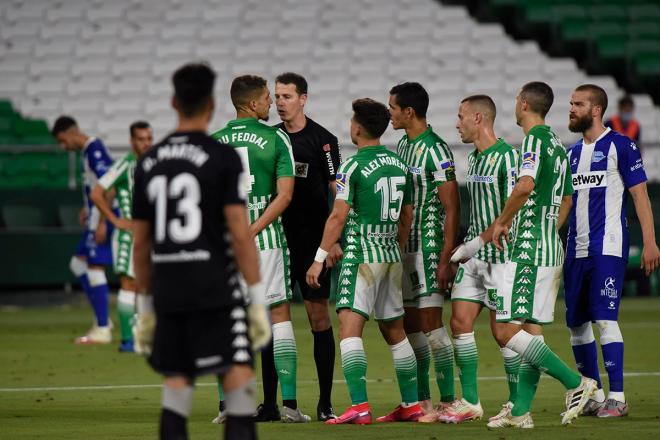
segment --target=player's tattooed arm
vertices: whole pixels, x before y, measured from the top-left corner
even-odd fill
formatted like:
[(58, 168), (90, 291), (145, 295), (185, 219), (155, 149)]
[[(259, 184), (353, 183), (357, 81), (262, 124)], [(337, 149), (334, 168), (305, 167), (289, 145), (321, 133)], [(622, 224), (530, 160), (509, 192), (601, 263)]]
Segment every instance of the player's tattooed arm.
[(411, 204), (407, 204), (402, 207), (399, 220), (398, 229), (398, 239), (399, 247), (403, 253), (405, 246), (408, 241), (412, 224), (413, 218), (413, 209)]
[(444, 247), (441, 253), (437, 271), (437, 278), (440, 289), (448, 289), (454, 277), (454, 271), (451, 266), (450, 262), (452, 251), (455, 245), (459, 230), (460, 216), (460, 201), (458, 189), (458, 184), (456, 180), (452, 180), (443, 183), (438, 189), (438, 197), (445, 211), (444, 236)]
[(493, 227), (493, 233), (491, 238), (496, 248), (503, 251), (503, 245), (501, 242), (502, 235), (507, 242), (509, 238), (509, 228), (511, 227), (512, 221), (517, 212), (522, 208), (528, 199), (535, 187), (535, 183), (533, 178), (529, 176), (523, 176), (519, 178), (500, 215), (495, 221)]
[(640, 224), (642, 230), (643, 244), (641, 259), (641, 267), (648, 276), (660, 266), (660, 251), (655, 240), (654, 218), (648, 194), (646, 182), (642, 182), (629, 188)]
[(308, 270), (306, 276), (306, 280), (309, 286), (316, 289), (321, 287), (317, 280), (323, 268), (323, 264), (328, 255), (328, 250), (337, 243), (344, 227), (350, 210), (350, 205), (343, 200), (335, 200), (332, 212), (326, 222), (322, 240), (318, 250), (314, 261)]
[(255, 222), (250, 225), (250, 231), (253, 238), (274, 221), (281, 215), (291, 202), (293, 194), (295, 178), (293, 177), (282, 177), (277, 179), (277, 195), (269, 204), (263, 213)]
[(559, 211), (557, 228), (558, 230), (562, 228), (566, 221), (570, 212), (573, 203), (573, 199), (572, 195), (562, 196), (562, 199)]

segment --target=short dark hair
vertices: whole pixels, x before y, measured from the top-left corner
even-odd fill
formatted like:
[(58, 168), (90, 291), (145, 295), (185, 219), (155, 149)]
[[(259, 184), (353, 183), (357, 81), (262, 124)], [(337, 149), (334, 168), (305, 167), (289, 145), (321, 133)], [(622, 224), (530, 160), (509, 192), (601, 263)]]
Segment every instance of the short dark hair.
[(390, 95), (394, 95), (397, 105), (403, 109), (409, 107), (413, 109), (418, 118), (425, 118), (426, 116), (429, 104), (429, 95), (422, 85), (416, 82), (404, 82), (406, 83), (399, 84), (391, 88)]
[(141, 120), (139, 120), (132, 123), (129, 128), (131, 137), (135, 137), (135, 130), (140, 129), (149, 129), (151, 128), (149, 123), (145, 121)]
[(363, 98), (352, 101), (352, 105), (355, 121), (363, 127), (372, 138), (380, 138), (387, 128), (390, 120), (390, 115), (387, 107), (381, 103), (369, 98)]
[(554, 95), (550, 86), (544, 82), (536, 81), (523, 85), (520, 97), (525, 100), (530, 107), (531, 111), (543, 117), (545, 117), (549, 111), (554, 101)]
[(77, 122), (73, 117), (66, 115), (62, 115), (57, 118), (52, 127), (51, 134), (55, 137), (60, 133), (66, 131), (72, 127), (77, 126)]
[(488, 115), (493, 122), (496, 116), (496, 108), (495, 104), (493, 100), (490, 96), (482, 94), (478, 94), (476, 95), (472, 95), (465, 98), (460, 102), (463, 103), (467, 102), (481, 107), (486, 110), (484, 113)]
[(232, 82), (230, 90), (230, 94), (232, 102), (235, 108), (238, 108), (246, 105), (251, 100), (257, 98), (264, 88), (267, 87), (267, 80), (261, 77), (254, 75), (244, 75), (235, 78)]
[(216, 78), (216, 74), (207, 63), (188, 63), (176, 70), (172, 77), (174, 89), (174, 95), (180, 111), (183, 115), (189, 117), (194, 116), (203, 111), (206, 106), (213, 97), (213, 90)]
[(602, 110), (601, 113), (601, 117), (603, 116), (607, 108), (608, 104), (608, 99), (607, 94), (603, 88), (597, 85), (591, 84), (584, 84), (577, 87), (574, 91), (584, 91), (589, 92), (591, 96), (589, 100), (591, 104), (596, 106), (600, 106)]
[(634, 102), (631, 96), (629, 95), (625, 95), (619, 99), (618, 104), (619, 108), (624, 107), (622, 106), (628, 105), (634, 107)]
[(296, 92), (300, 95), (306, 95), (308, 92), (308, 84), (306, 80), (302, 75), (292, 72), (286, 72), (277, 76), (275, 80), (276, 83), (289, 84), (294, 84), (296, 88)]

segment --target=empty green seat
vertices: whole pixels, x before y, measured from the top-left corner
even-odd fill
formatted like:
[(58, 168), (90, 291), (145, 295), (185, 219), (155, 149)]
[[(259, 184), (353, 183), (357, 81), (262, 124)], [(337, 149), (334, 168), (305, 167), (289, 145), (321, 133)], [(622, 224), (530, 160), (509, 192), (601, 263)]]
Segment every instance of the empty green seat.
[(26, 206), (17, 205), (13, 206), (4, 206), (2, 209), (3, 218), (5, 226), (9, 229), (34, 228), (46, 226), (45, 218), (41, 209), (31, 206)]
[(36, 119), (20, 119), (15, 122), (14, 128), (14, 132), (19, 135), (23, 136), (28, 135), (44, 135), (50, 133), (47, 125), (44, 120)]
[(660, 39), (660, 22), (654, 21), (637, 21), (635, 22), (630, 22), (627, 26), (627, 32), (630, 38), (635, 39)]
[(633, 4), (628, 7), (628, 14), (631, 20), (637, 21), (660, 20), (660, 5), (649, 2), (643, 4)]
[(589, 7), (589, 13), (592, 19), (598, 21), (604, 21), (621, 20), (627, 18), (627, 12), (626, 8), (621, 5), (617, 4), (600, 4)]
[(655, 54), (640, 54), (635, 58), (634, 63), (635, 70), (639, 76), (644, 77), (655, 77), (660, 78), (660, 52)]
[(79, 214), (81, 207), (80, 205), (60, 205), (58, 208), (58, 216), (59, 224), (64, 227), (79, 227)]

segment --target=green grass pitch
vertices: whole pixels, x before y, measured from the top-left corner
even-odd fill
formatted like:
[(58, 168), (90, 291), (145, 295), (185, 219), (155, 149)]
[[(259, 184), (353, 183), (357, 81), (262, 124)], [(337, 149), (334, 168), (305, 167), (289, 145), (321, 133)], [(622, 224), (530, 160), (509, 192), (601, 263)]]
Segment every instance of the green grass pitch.
[[(88, 327), (91, 316), (87, 306), (39, 309), (6, 309), (0, 311), (0, 439), (140, 439), (156, 437), (160, 400), (159, 377), (149, 369), (144, 359), (137, 356), (117, 353), (116, 346), (77, 347), (71, 341)], [(381, 440), (411, 438), (427, 440), (475, 438), (484, 439), (553, 439), (560, 438), (589, 439), (631, 438), (635, 440), (660, 438), (660, 351), (660, 299), (625, 299), (622, 307), (621, 324), (626, 344), (626, 394), (631, 407), (631, 415), (624, 419), (579, 418), (571, 427), (561, 427), (559, 414), (563, 407), (563, 390), (560, 384), (546, 377), (542, 379), (533, 409), (535, 431), (510, 430), (488, 431), (483, 420), (457, 426), (401, 423), (365, 426), (325, 426), (317, 422), (304, 425), (259, 424), (259, 432), (261, 439), (377, 439)], [(382, 415), (397, 404), (399, 396), (390, 354), (373, 322), (369, 322), (364, 334), (368, 360), (368, 390), (374, 416)], [(501, 357), (487, 327), (486, 315), (482, 314), (476, 328), (480, 356), (479, 373), (479, 389), (486, 417), (496, 413), (506, 394)], [(298, 379), (299, 406), (307, 413), (314, 416), (318, 390), (312, 354), (312, 338), (303, 308), (295, 305), (293, 313), (299, 356)], [(221, 427), (211, 424), (210, 420), (216, 415), (216, 391), (211, 376), (199, 380), (189, 427), (191, 437), (197, 439), (221, 439)], [(563, 324), (563, 303), (557, 306), (557, 323), (546, 328), (546, 342), (573, 366), (567, 331)], [(336, 411), (343, 411), (349, 402), (341, 370), (338, 346), (333, 401)], [(436, 382), (432, 381), (434, 402), (438, 397)]]

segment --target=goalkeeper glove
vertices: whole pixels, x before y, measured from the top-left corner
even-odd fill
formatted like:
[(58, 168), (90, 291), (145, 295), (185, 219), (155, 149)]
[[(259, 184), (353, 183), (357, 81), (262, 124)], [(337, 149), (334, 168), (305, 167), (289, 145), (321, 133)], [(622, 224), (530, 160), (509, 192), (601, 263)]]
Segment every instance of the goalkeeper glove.
[(473, 257), (484, 245), (483, 239), (479, 235), (473, 239), (460, 245), (452, 254), (450, 261), (453, 263), (462, 262), (466, 261)]
[(268, 344), (271, 338), (271, 326), (265, 304), (265, 289), (262, 282), (260, 282), (248, 287), (248, 294), (250, 298), (250, 303), (247, 308), (247, 314), (249, 326), (249, 336), (252, 342), (252, 349), (257, 352)]
[(156, 322), (156, 318), (153, 306), (153, 296), (144, 294), (137, 294), (137, 318), (132, 329), (134, 341), (134, 348), (136, 353), (147, 356), (151, 354), (153, 343)]

